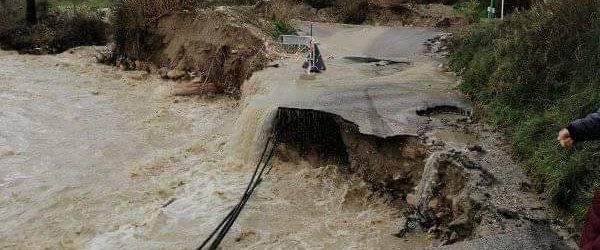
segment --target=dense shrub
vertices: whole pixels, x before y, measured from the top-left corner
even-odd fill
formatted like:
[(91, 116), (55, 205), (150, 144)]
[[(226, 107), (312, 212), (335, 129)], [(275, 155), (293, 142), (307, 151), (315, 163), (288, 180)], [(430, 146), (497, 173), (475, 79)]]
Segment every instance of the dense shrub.
[[(487, 9), (490, 4), (490, 1), (484, 0), (461, 0), (448, 2), (446, 4), (452, 3), (455, 10), (460, 13), (467, 17), (471, 23), (486, 19), (488, 14)], [(521, 11), (529, 9), (536, 4), (543, 2), (543, 0), (505, 0), (504, 2), (505, 16), (508, 16), (517, 11)], [(501, 13), (501, 7), (502, 1), (495, 1), (496, 17), (500, 17)]]
[(17, 26), (24, 24), (25, 14), (25, 1), (21, 0), (2, 0), (0, 3), (0, 33), (4, 32)]
[(487, 5), (484, 3), (477, 0), (466, 0), (464, 1), (460, 1), (454, 4), (453, 6), (456, 11), (462, 14), (469, 19), (470, 23), (478, 22), (483, 19), (487, 17)]
[(55, 9), (76, 8), (87, 8), (92, 9), (109, 8), (113, 5), (116, 0), (49, 0), (49, 6)]
[(431, 4), (435, 3), (448, 4), (454, 4), (461, 1), (459, 0), (412, 0), (412, 2), (419, 4)]
[(321, 9), (335, 6), (336, 2), (335, 0), (303, 0), (303, 2), (314, 8), (318, 10)]
[(278, 38), (282, 35), (292, 35), (296, 34), (296, 29), (294, 25), (292, 24), (290, 20), (280, 19), (273, 19), (272, 22), (273, 26), (273, 30), (272, 34), (274, 38)]
[(108, 24), (103, 22), (101, 16), (95, 12), (82, 9), (70, 9), (72, 10), (51, 11), (42, 15), (37, 25), (29, 26), (25, 24), (22, 16), (12, 19), (10, 24), (0, 29), (0, 47), (7, 49), (13, 49), (21, 52), (38, 54), (55, 53), (59, 53), (73, 47), (88, 45), (101, 45), (107, 43)]
[(472, 26), (467, 32), (455, 40), (451, 57), (451, 67), (464, 76), (460, 89), (485, 107), (487, 119), (505, 129), (512, 140), (517, 153), (538, 181), (540, 188), (550, 195), (555, 204), (569, 212), (582, 215), (587, 207), (592, 191), (600, 185), (600, 142), (581, 143), (571, 150), (561, 149), (555, 139), (557, 131), (572, 120), (600, 107), (600, 10), (600, 0), (551, 0), (528, 11), (515, 14), (512, 18), (502, 21), (483, 22)]
[(364, 23), (367, 19), (369, 12), (369, 4), (368, 0), (338, 0), (338, 7), (340, 12), (339, 14), (342, 22), (352, 24), (360, 24)]

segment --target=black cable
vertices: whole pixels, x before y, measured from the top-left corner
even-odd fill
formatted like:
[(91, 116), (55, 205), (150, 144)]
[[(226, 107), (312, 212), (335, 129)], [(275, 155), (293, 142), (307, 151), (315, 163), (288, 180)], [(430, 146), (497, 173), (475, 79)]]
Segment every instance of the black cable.
[(234, 207), (228, 214), (213, 231), (201, 245), (201, 246), (196, 249), (198, 250), (202, 250), (206, 245), (209, 242), (225, 223), (227, 221), (228, 221), (233, 214), (235, 208), (240, 205), (239, 201)]
[[(270, 137), (266, 143), (260, 158), (255, 168), (252, 176), (240, 200), (232, 209), (213, 231), (196, 250), (202, 250), (219, 231), (217, 238), (213, 241), (209, 248), (210, 250), (216, 249), (230, 229), (257, 186), (262, 182), (262, 177), (274, 153), (277, 143), (272, 141), (276, 138), (276, 133)], [(271, 149), (266, 159), (264, 159), (270, 144), (271, 145)], [(270, 171), (272, 167), (268, 169)]]
[(262, 177), (274, 153), (276, 143), (273, 143), (271, 150), (269, 155), (263, 163), (263, 165), (257, 177), (255, 182), (253, 183), (252, 187), (249, 191), (243, 198), (244, 199), (240, 206), (239, 206), (234, 209), (234, 213), (228, 222), (221, 231), (221, 232), (213, 242), (210, 249), (216, 249), (221, 242), (229, 231), (238, 217), (241, 211), (258, 185), (262, 182), (263, 178)]

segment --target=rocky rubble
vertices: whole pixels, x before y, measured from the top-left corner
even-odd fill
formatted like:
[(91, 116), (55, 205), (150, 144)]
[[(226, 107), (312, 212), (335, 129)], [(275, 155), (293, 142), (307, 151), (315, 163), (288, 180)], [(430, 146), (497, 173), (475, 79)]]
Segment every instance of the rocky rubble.
[(470, 160), (464, 152), (452, 150), (434, 152), (426, 161), (421, 179), (415, 188), (415, 192), (407, 195), (407, 203), (414, 208), (413, 212), (409, 214), (404, 224), (400, 224), (399, 235), (403, 235), (410, 230), (418, 230), (430, 232), (446, 244), (465, 239), (471, 235), (477, 222), (478, 210), (482, 205), (482, 196), (474, 191), (478, 187), (491, 185), (494, 181), (494, 177)]
[[(432, 247), (451, 245), (455, 243), (496, 236), (524, 228), (538, 227), (549, 233), (543, 235), (544, 239), (562, 241), (555, 231), (556, 223), (548, 215), (548, 207), (538, 200), (536, 195), (527, 191), (527, 179), (524, 174), (513, 171), (519, 166), (505, 166), (514, 163), (507, 154), (497, 149), (497, 136), (485, 134), (476, 144), (465, 143), (459, 146), (451, 141), (443, 141), (440, 145), (428, 144), (430, 133), (425, 133), (422, 137), (400, 136), (385, 138), (361, 134), (355, 124), (333, 114), (314, 110), (286, 109), (280, 108), (279, 117), (284, 119), (275, 126), (285, 138), (282, 142), (288, 148), (296, 151), (314, 165), (335, 163), (341, 167), (342, 173), (350, 174), (365, 181), (373, 192), (387, 198), (404, 216), (397, 221), (398, 231), (396, 236), (403, 237), (410, 232), (425, 233), (433, 239)], [(436, 130), (439, 126), (461, 130), (478, 125), (467, 117), (471, 113), (449, 106), (440, 106), (419, 111), (422, 115), (431, 117), (429, 130)], [(534, 235), (526, 239), (535, 239), (539, 236)]]
[(452, 33), (443, 33), (441, 34), (436, 36), (422, 43), (425, 45), (427, 49), (426, 50), (428, 54), (433, 55), (434, 55), (440, 58), (444, 58), (448, 56), (449, 50), (448, 44), (452, 38)]

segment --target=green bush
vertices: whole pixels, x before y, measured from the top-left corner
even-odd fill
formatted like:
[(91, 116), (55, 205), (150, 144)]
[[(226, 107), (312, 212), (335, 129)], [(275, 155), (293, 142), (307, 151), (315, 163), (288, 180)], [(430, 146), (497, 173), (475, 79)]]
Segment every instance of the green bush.
[(486, 3), (476, 0), (465, 0), (454, 3), (453, 7), (457, 12), (463, 15), (468, 18), (471, 23), (478, 22), (482, 19), (487, 18), (487, 7)]
[(463, 80), (459, 89), (484, 106), (489, 121), (505, 129), (512, 140), (517, 153), (543, 189), (558, 206), (576, 215), (579, 220), (585, 211), (593, 190), (600, 184), (600, 142), (581, 143), (571, 150), (560, 148), (555, 138), (558, 130), (570, 122), (600, 107), (600, 11), (600, 0), (553, 0), (525, 12), (518, 13), (504, 21), (487, 21), (473, 25), (469, 30), (455, 39), (450, 57), (452, 69), (462, 74)]
[(301, 0), (306, 4), (318, 10), (321, 9), (335, 6), (335, 4), (336, 0)]
[(43, 15), (38, 24), (33, 26), (25, 25), (24, 21), (17, 21), (8, 27), (0, 30), (0, 48), (17, 50), (24, 53), (42, 54), (53, 53), (59, 53), (74, 47), (88, 45), (101, 45), (106, 44), (109, 25), (103, 22), (101, 16), (97, 13), (82, 9), (52, 11)]
[(54, 8), (55, 9), (78, 8), (84, 7), (86, 8), (93, 9), (108, 8), (112, 6), (114, 4), (115, 0), (51, 0), (49, 3), (50, 7)]
[(272, 32), (273, 37), (277, 39), (278, 38), (282, 35), (295, 35), (296, 33), (296, 28), (290, 20), (278, 19), (274, 19), (272, 20), (273, 30), (273, 34)]
[(364, 23), (367, 19), (369, 12), (369, 4), (368, 0), (339, 0), (338, 3), (341, 21), (344, 23), (353, 24), (360, 24)]

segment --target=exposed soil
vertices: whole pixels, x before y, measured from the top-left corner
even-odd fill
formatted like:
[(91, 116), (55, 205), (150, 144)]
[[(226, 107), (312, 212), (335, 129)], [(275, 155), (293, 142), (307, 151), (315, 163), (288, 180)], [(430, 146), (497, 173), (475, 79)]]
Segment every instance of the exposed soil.
[[(414, 232), (426, 233), (436, 239), (432, 246), (441, 246), (497, 234), (505, 230), (511, 232), (522, 228), (536, 227), (547, 228), (535, 234), (544, 239), (543, 245), (558, 249), (570, 248), (558, 234), (554, 230), (559, 225), (548, 218), (548, 207), (535, 198), (535, 194), (516, 189), (511, 194), (520, 199), (527, 199), (529, 203), (508, 208), (498, 204), (504, 200), (506, 193), (490, 193), (490, 190), (507, 189), (512, 182), (523, 172), (495, 174), (493, 172), (499, 162), (492, 158), (490, 162), (480, 162), (481, 157), (487, 158), (487, 150), (498, 150), (472, 144), (476, 141), (463, 141), (461, 137), (468, 137), (467, 132), (456, 132), (456, 138), (440, 138), (436, 131), (452, 128), (463, 130), (471, 125), (468, 114), (458, 107), (448, 106), (434, 106), (417, 112), (432, 117), (431, 125), (427, 130), (435, 131), (420, 138), (408, 136), (381, 138), (376, 136), (361, 134), (355, 124), (336, 115), (320, 111), (280, 108), (273, 129), (277, 132), (282, 144), (278, 149), (277, 158), (287, 162), (303, 159), (314, 167), (336, 166), (342, 178), (357, 178), (366, 182), (373, 195), (379, 196), (406, 217), (398, 219), (397, 235), (401, 237)], [(436, 140), (442, 140), (443, 144), (429, 143)], [(528, 211), (541, 211), (527, 215)], [(484, 133), (478, 129), (472, 133)]]
[(134, 41), (126, 44), (125, 53), (125, 59), (117, 61), (117, 65), (123, 67), (157, 72), (165, 78), (170, 78), (176, 80), (193, 80), (197, 85), (215, 84), (217, 93), (224, 93), (239, 97), (241, 84), (255, 72), (267, 65), (274, 54), (270, 45), (272, 41), (267, 32), (271, 29), (268, 23), (252, 12), (249, 7), (239, 8), (220, 7), (216, 9), (205, 9), (162, 16), (146, 28), (142, 43)]
[(358, 126), (336, 115), (320, 111), (279, 108), (275, 130), (277, 130), (283, 143), (288, 144), (288, 149), (295, 149), (310, 162), (316, 165), (329, 163), (340, 165), (343, 172), (355, 174), (372, 185), (373, 190), (392, 195), (394, 199), (405, 199), (407, 194), (413, 189), (420, 180), (427, 149), (417, 138), (409, 136), (400, 136), (389, 138), (383, 138), (359, 133)]

